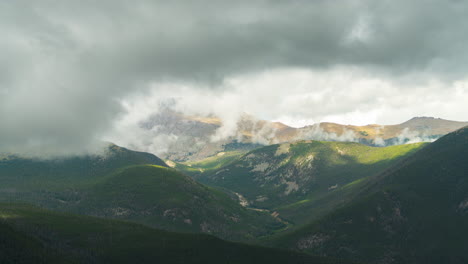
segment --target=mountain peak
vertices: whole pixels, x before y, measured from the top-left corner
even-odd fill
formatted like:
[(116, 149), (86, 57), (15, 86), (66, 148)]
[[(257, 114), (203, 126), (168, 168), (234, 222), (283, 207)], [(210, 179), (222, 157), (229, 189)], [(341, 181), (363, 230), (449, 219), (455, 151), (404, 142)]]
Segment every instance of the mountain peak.
[(415, 117), (414, 117), (410, 120), (414, 120), (427, 119), (439, 119), (441, 118), (437, 118), (428, 116), (417, 116)]
[(423, 121), (438, 120), (444, 120), (444, 119), (432, 117), (426, 116), (417, 116), (415, 117), (414, 117), (407, 121), (407, 122), (412, 121), (421, 121), (425, 120)]
[(429, 126), (445, 126), (458, 125), (461, 123), (467, 123), (465, 122), (448, 120), (440, 118), (423, 116), (418, 116), (420, 117), (414, 117), (407, 121), (401, 124), (402, 125), (410, 125), (412, 124), (417, 125), (421, 125), (423, 124)]

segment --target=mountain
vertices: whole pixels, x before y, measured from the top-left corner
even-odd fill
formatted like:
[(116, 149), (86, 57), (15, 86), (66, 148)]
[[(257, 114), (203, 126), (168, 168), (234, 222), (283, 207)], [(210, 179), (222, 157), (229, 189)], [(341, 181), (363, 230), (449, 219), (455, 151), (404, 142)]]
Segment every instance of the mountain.
[[(444, 135), (468, 125), (468, 122), (459, 122), (430, 117), (416, 117), (402, 123), (395, 125), (378, 125), (376, 124), (363, 126), (343, 125), (332, 123), (321, 123), (320, 127), (325, 133), (332, 134), (336, 134), (338, 138), (341, 137), (347, 138), (350, 134), (354, 137), (353, 141), (359, 141), (359, 142), (371, 145), (395, 145), (407, 143), (407, 142), (432, 141)], [(314, 131), (313, 126), (303, 128), (303, 133), (307, 134)]]
[(220, 152), (217, 154), (198, 161), (175, 162), (168, 160), (166, 162), (169, 166), (181, 171), (185, 173), (190, 176), (197, 177), (203, 174), (208, 174), (217, 170), (235, 161), (246, 153), (243, 151), (227, 151), (225, 152)]
[(294, 143), (286, 143), (268, 146), (251, 151), (228, 165), (209, 173), (204, 173), (197, 177), (199, 181), (208, 185), (222, 187), (235, 192), (244, 197), (251, 206), (258, 208), (265, 208), (287, 213), (287, 218), (295, 222), (304, 221), (295, 216), (295, 212), (301, 214), (305, 206), (310, 206), (324, 196), (342, 192), (342, 190), (347, 189), (355, 182), (362, 181), (394, 164), (406, 156), (410, 155), (425, 145), (424, 143), (413, 144), (385, 147), (371, 147), (357, 143), (347, 142), (299, 141)]
[(225, 193), (198, 183), (191, 178), (172, 169), (151, 165), (137, 165), (118, 170), (114, 173), (104, 178), (92, 186), (83, 190), (78, 201), (74, 199), (59, 207), (64, 210), (90, 215), (130, 220), (146, 224), (153, 227), (175, 231), (208, 233), (232, 240), (246, 240), (266, 235), (273, 230), (283, 228), (282, 224), (266, 213), (247, 209), (241, 206), (235, 197), (230, 197)]
[(242, 114), (232, 128), (225, 131), (223, 125), (223, 120), (214, 116), (195, 116), (185, 115), (167, 108), (152, 117), (141, 125), (148, 130), (157, 131), (157, 135), (165, 135), (178, 139), (168, 143), (168, 151), (160, 154), (161, 158), (177, 162), (187, 161), (191, 162), (200, 160), (223, 152), (238, 151), (246, 152), (261, 146), (282, 143), (293, 142), (299, 140), (317, 140), (328, 141), (357, 142), (372, 146), (386, 146), (425, 141), (432, 141), (446, 134), (468, 125), (468, 122), (460, 122), (428, 117), (416, 117), (403, 123), (394, 125), (383, 125), (375, 124), (363, 126), (345, 125), (325, 122), (299, 128), (291, 127), (279, 122), (273, 122), (259, 119), (247, 114)]
[(175, 161), (195, 161), (224, 152), (233, 150), (246, 152), (255, 148), (269, 143), (269, 139), (263, 139), (279, 128), (292, 129), (284, 125), (256, 119), (248, 115), (243, 115), (236, 125), (237, 127), (233, 135), (227, 136), (217, 137), (217, 132), (223, 125), (222, 120), (213, 116), (193, 116), (187, 115), (168, 109), (164, 109), (142, 124), (142, 127), (148, 130), (157, 131), (157, 135), (165, 135), (175, 137), (178, 139), (168, 143), (167, 151), (160, 156), (165, 159)]
[(51, 159), (42, 159), (32, 158), (10, 154), (0, 154), (0, 194), (9, 194), (13, 195), (18, 192), (21, 192), (30, 188), (40, 189), (44, 183), (46, 189), (52, 186), (59, 188), (65, 187), (70, 188), (75, 186), (82, 185), (94, 180), (99, 177), (111, 173), (116, 169), (131, 165), (146, 164), (150, 164), (168, 167), (163, 161), (154, 155), (149, 153), (133, 151), (110, 143), (101, 154)]
[(468, 126), (443, 137), (391, 168), (381, 173), (371, 181), (351, 203), (304, 227), (275, 240), (273, 244), (298, 249), (320, 255), (342, 257), (372, 263), (468, 263), (467, 247), (468, 239)]
[(130, 220), (167, 230), (210, 233), (230, 240), (250, 240), (256, 237), (266, 235), (274, 230), (284, 227), (282, 223), (267, 213), (247, 209), (241, 206), (236, 197), (195, 182), (192, 178), (167, 167), (164, 162), (152, 154), (136, 152), (110, 144), (106, 156), (88, 156), (64, 158), (60, 160), (38, 160), (6, 155), (0, 162), (0, 200), (31, 203), (45, 208), (82, 214)]
[(156, 263), (307, 263), (316, 264), (351, 263), (343, 261), (320, 257), (316, 257), (291, 251), (227, 242), (209, 235), (176, 233), (159, 230), (132, 223), (113, 220), (59, 213), (36, 208), (26, 205), (0, 204), (0, 263)]

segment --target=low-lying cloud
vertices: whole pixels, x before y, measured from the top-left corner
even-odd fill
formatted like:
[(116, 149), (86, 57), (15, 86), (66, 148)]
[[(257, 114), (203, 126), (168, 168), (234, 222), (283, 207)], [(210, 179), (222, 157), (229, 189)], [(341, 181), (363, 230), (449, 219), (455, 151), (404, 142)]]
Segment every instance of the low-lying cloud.
[(431, 142), (435, 141), (438, 137), (431, 136), (426, 133), (422, 132), (422, 133), (416, 131), (412, 131), (408, 128), (404, 128), (401, 133), (397, 136), (397, 140), (392, 145), (407, 144), (423, 142)]
[(350, 130), (344, 129), (340, 135), (336, 133), (332, 132), (328, 132), (323, 129), (320, 125), (321, 124), (315, 124), (315, 125), (306, 128), (306, 129), (302, 130), (299, 136), (298, 135), (298, 139), (307, 139), (325, 141), (330, 141), (353, 142), (358, 142), (359, 140), (354, 131)]

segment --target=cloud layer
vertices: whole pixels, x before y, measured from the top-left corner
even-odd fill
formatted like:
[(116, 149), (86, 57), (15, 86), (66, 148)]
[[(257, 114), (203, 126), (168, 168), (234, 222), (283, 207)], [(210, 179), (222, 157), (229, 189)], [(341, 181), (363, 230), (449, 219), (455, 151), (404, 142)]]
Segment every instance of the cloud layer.
[[(152, 93), (156, 97), (166, 96), (168, 85), (176, 86), (172, 96), (185, 97), (187, 111), (199, 112), (208, 111), (202, 104), (212, 105), (226, 121), (226, 127), (238, 113), (249, 111), (263, 118), (288, 120), (292, 123), (307, 120), (335, 119), (342, 121), (358, 119), (392, 122), (397, 118), (423, 113), (462, 120), (468, 92), (465, 84), (468, 54), (465, 49), (468, 35), (463, 34), (468, 25), (467, 3), (463, 1), (373, 1), (369, 0), (317, 1), (189, 1), (26, 1), (0, 1), (0, 151), (64, 154), (91, 151), (96, 141), (111, 133), (117, 119), (128, 110), (120, 104), (135, 95)], [(189, 102), (196, 100), (200, 103), (198, 107)]]

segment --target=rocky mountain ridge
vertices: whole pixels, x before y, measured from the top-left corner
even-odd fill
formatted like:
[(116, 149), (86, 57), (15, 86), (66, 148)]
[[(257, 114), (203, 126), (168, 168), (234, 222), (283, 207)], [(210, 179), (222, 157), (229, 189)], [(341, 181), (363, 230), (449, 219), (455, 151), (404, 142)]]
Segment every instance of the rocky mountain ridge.
[[(299, 128), (291, 127), (279, 122), (274, 122), (258, 119), (253, 116), (245, 114), (239, 118), (234, 129), (226, 132), (223, 126), (223, 120), (214, 116), (199, 116), (187, 115), (167, 109), (155, 115), (141, 125), (146, 129), (154, 130), (160, 135), (166, 135), (175, 139), (170, 142), (166, 152), (157, 154), (163, 159), (177, 161), (193, 161), (200, 160), (224, 151), (235, 150), (241, 150), (248, 151), (260, 146), (282, 143), (293, 142), (299, 140), (317, 140), (328, 141), (357, 142), (372, 146), (385, 146), (419, 142), (431, 142), (446, 134), (468, 125), (468, 122), (453, 121), (430, 117), (416, 117), (400, 124), (390, 125), (369, 124), (364, 126), (344, 125), (335, 123), (325, 122)], [(222, 130), (225, 135), (220, 135)]]

